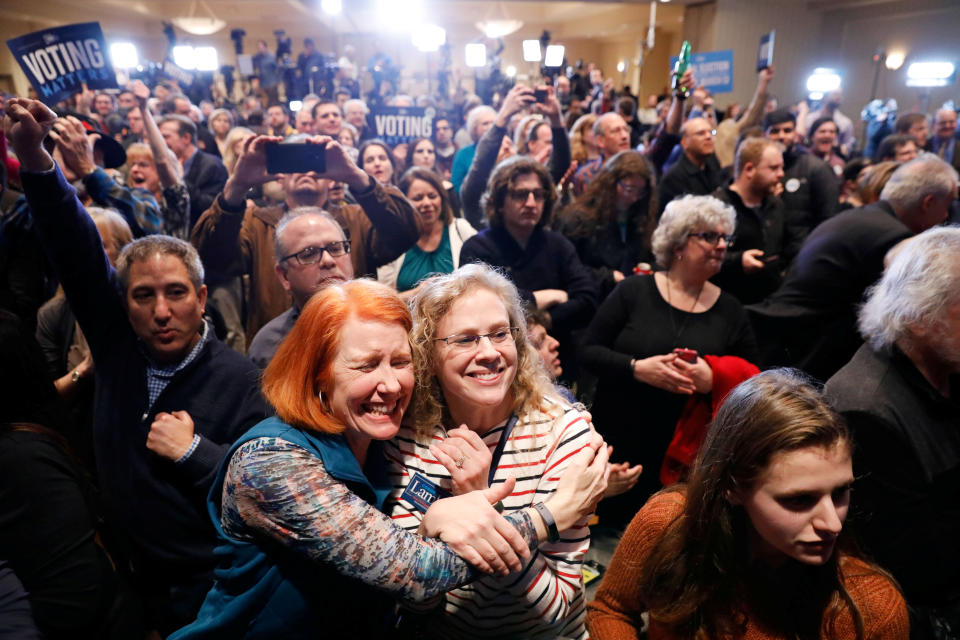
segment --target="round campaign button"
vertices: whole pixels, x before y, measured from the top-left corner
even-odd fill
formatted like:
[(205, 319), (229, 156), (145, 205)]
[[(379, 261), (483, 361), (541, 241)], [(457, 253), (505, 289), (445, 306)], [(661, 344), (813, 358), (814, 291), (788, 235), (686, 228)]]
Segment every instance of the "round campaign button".
[(843, 167), (840, 165), (833, 165), (833, 169), (835, 174), (839, 177), (842, 176), (843, 172)]
[(792, 179), (787, 180), (785, 184), (785, 190), (790, 193), (796, 192), (800, 188), (800, 183), (799, 179), (795, 178), (790, 178)]

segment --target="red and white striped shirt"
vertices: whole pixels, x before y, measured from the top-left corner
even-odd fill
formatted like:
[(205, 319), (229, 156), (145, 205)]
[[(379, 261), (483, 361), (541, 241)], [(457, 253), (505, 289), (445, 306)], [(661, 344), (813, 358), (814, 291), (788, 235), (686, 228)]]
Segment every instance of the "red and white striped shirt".
[[(586, 638), (584, 593), (581, 566), (589, 545), (589, 530), (585, 520), (562, 533), (557, 543), (542, 543), (521, 571), (504, 577), (485, 575), (471, 583), (446, 594), (443, 615), (438, 617), (438, 634), (456, 638), (496, 637), (549, 638)], [(503, 501), (505, 514), (544, 501), (555, 491), (563, 471), (577, 452), (589, 445), (590, 425), (578, 410), (544, 400), (541, 409), (520, 416), (505, 446), (494, 476), (493, 485), (512, 477), (517, 478), (514, 492)], [(446, 469), (429, 451), (430, 441), (442, 441), (444, 430), (437, 426), (431, 438), (417, 437), (412, 427), (402, 427), (396, 437), (387, 444), (386, 450), (394, 488), (384, 507), (398, 526), (411, 530), (418, 529), (423, 514), (401, 496), (416, 472), (448, 492), (452, 491), (452, 481)], [(481, 436), (491, 451), (495, 450), (506, 427), (506, 421)]]

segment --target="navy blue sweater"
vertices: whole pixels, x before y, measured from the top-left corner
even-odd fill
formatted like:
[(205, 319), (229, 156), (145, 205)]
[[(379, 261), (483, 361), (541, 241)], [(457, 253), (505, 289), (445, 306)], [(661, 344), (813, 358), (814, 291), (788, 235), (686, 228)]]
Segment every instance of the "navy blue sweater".
[[(58, 170), (43, 174), (21, 173), (23, 185), (44, 247), (54, 265), (70, 305), (89, 344), (95, 363), (94, 448), (101, 487), (108, 518), (135, 561), (139, 560), (147, 575), (160, 574), (174, 578), (210, 571), (216, 564), (212, 551), (217, 537), (206, 513), (205, 499), (221, 459), (235, 439), (269, 414), (257, 385), (258, 371), (250, 361), (211, 337), (193, 362), (176, 374), (149, 410), (146, 382), (147, 359), (129, 322), (117, 275), (107, 260), (96, 228), (76, 197), (76, 193)], [(146, 449), (146, 439), (156, 413), (180, 410), (189, 413), (202, 440), (191, 456), (180, 465), (160, 457)]]

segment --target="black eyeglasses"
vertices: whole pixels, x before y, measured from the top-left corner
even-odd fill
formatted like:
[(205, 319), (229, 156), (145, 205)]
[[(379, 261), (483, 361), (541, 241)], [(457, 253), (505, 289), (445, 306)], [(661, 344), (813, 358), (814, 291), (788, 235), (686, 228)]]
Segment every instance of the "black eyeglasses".
[(478, 347), (481, 339), (488, 338), (492, 344), (503, 344), (508, 338), (516, 340), (521, 329), (517, 327), (504, 327), (486, 334), (472, 334), (468, 333), (456, 334), (443, 338), (436, 338), (437, 341), (444, 341), (450, 346), (459, 350), (465, 351), (474, 349)]
[(309, 246), (297, 252), (281, 258), (281, 262), (294, 258), (300, 265), (305, 266), (311, 265), (320, 261), (325, 250), (332, 258), (337, 258), (349, 253), (351, 245), (350, 240), (344, 240), (330, 243), (324, 246), (319, 247), (315, 246)]
[(544, 202), (546, 195), (546, 191), (543, 189), (509, 189), (506, 194), (515, 201), (520, 202), (526, 202), (531, 194), (535, 200), (537, 202)]
[(688, 235), (692, 237), (697, 237), (714, 246), (718, 244), (721, 239), (723, 239), (727, 245), (732, 245), (735, 239), (735, 235), (731, 234), (724, 234), (714, 231), (706, 231), (702, 232), (693, 232)]

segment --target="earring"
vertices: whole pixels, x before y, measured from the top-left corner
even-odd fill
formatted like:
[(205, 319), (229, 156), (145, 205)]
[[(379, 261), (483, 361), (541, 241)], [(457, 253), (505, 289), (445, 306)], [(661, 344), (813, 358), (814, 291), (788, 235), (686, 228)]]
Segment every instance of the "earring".
[(325, 398), (322, 390), (319, 390), (317, 394), (319, 400), (321, 404), (325, 406), (326, 404), (326, 400)]

